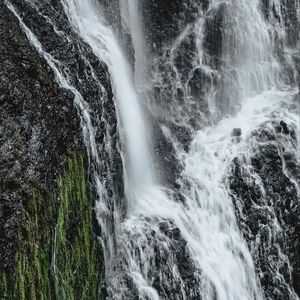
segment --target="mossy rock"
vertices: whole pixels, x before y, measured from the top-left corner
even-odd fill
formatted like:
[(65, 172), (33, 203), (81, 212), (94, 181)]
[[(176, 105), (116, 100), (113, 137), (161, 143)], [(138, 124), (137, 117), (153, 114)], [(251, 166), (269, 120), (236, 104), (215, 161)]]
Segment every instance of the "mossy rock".
[(34, 187), (31, 199), (25, 204), (20, 216), (19, 222), (17, 248), (14, 272), (0, 274), (0, 299), (36, 300), (59, 299), (76, 300), (83, 299), (101, 299), (100, 288), (103, 271), (103, 258), (101, 249), (93, 230), (93, 206), (92, 194), (87, 179), (83, 156), (72, 154), (69, 159), (67, 167), (57, 182), (57, 191), (43, 192)]

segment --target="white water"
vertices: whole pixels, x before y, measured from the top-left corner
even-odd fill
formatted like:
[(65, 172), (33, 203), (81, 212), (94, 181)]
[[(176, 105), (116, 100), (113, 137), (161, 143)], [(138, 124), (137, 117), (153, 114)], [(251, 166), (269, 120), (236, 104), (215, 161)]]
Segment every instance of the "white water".
[[(66, 13), (70, 21), (77, 30), (81, 36), (91, 47), (96, 55), (108, 65), (111, 74), (115, 97), (117, 103), (116, 106), (121, 123), (121, 137), (123, 137), (123, 147), (126, 147), (125, 152), (128, 157), (128, 162), (126, 159), (127, 173), (127, 180), (130, 181), (130, 193), (137, 193), (147, 185), (151, 184), (154, 180), (152, 173), (151, 157), (147, 141), (148, 133), (142, 112), (130, 73), (128, 64), (123, 55), (116, 39), (112, 31), (106, 24), (94, 0), (63, 0)], [(130, 197), (136, 197), (134, 194)]]
[[(253, 263), (247, 248), (238, 231), (231, 200), (224, 184), (224, 177), (233, 158), (244, 152), (246, 156), (251, 155), (248, 139), (252, 131), (265, 121), (272, 119), (272, 113), (281, 111), (280, 116), (285, 122), (290, 122), (292, 116), (294, 121), (298, 117), (281, 108), (285, 101), (291, 101), (294, 92), (285, 92), (269, 91), (253, 98), (247, 99), (243, 104), (240, 112), (234, 117), (224, 119), (215, 126), (199, 132), (193, 142), (190, 153), (185, 158), (186, 168), (184, 174), (191, 182), (192, 188), (186, 193), (195, 207), (191, 211), (196, 211), (195, 216), (199, 221), (196, 227), (200, 232), (196, 234), (201, 240), (197, 246), (199, 263), (207, 275), (217, 288), (218, 294), (218, 299), (263, 299), (255, 280)], [(242, 128), (242, 140), (237, 143), (231, 135), (233, 128)], [(208, 292), (205, 299), (212, 299)]]
[(135, 69), (134, 73), (135, 83), (137, 87), (142, 86), (146, 81), (146, 76), (145, 72), (147, 69), (147, 61), (146, 48), (144, 40), (143, 25), (142, 18), (141, 20), (139, 9), (139, 5), (138, 1), (126, 0), (120, 0), (120, 5), (122, 17), (128, 28), (132, 39), (133, 46), (135, 53), (135, 62), (134, 69)]
[[(269, 33), (270, 27), (263, 19), (261, 11), (259, 10), (260, 4), (260, 0), (244, 1), (233, 1), (227, 1), (228, 12), (225, 16), (225, 34), (223, 35), (222, 50), (223, 67), (230, 72), (235, 71), (237, 77), (236, 81), (237, 85), (233, 86), (229, 96), (231, 96), (240, 89), (243, 92), (239, 94), (238, 102), (242, 102), (244, 98), (254, 95), (277, 85), (280, 67), (276, 60), (272, 54), (273, 48), (273, 42)], [(211, 9), (225, 2), (218, 0), (212, 1)]]
[[(249, 143), (250, 133), (265, 121), (278, 118), (287, 122), (293, 121), (292, 125), (297, 126), (298, 117), (296, 113), (291, 113), (283, 106), (287, 102), (292, 101), (296, 91), (280, 91), (272, 90), (252, 98), (248, 98), (243, 104), (241, 110), (236, 116), (226, 118), (214, 126), (199, 132), (193, 141), (190, 152), (182, 155), (186, 167), (183, 173), (184, 180), (189, 182), (189, 188), (182, 188), (185, 196), (185, 205), (176, 202), (162, 194), (160, 190), (154, 189), (138, 205), (136, 216), (128, 219), (125, 225), (129, 232), (139, 232), (143, 237), (144, 221), (139, 219), (139, 215), (152, 216), (153, 220), (157, 218), (173, 220), (186, 240), (193, 259), (203, 272), (202, 285), (198, 287), (204, 299), (214, 299), (215, 295), (219, 299), (225, 300), (240, 299), (264, 299), (256, 278), (253, 262), (246, 244), (238, 230), (231, 198), (228, 193), (224, 180), (233, 159), (241, 154), (251, 155), (251, 148)], [(132, 276), (140, 290), (140, 295), (158, 299), (151, 289), (147, 276), (151, 266), (148, 255), (156, 255), (145, 244), (140, 236), (141, 241), (135, 241), (135, 247), (139, 249), (139, 253), (143, 253), (143, 266), (139, 265), (138, 261), (139, 257), (134, 255), (133, 251), (128, 251), (128, 256), (132, 255), (130, 262)], [(239, 142), (231, 135), (233, 128), (242, 128), (242, 136)], [(159, 237), (159, 232), (155, 225), (152, 228)], [(167, 248), (168, 248), (168, 238), (163, 238)]]

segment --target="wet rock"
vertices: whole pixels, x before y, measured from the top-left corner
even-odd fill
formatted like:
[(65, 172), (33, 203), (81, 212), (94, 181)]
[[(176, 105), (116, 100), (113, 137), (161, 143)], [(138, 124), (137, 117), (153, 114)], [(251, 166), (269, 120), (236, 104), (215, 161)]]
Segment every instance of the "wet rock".
[(15, 255), (16, 245), (16, 232), (18, 225), (20, 212), (26, 202), (31, 195), (33, 187), (48, 190), (54, 189), (54, 185), (58, 171), (62, 169), (66, 161), (68, 152), (73, 150), (84, 151), (80, 126), (80, 120), (72, 101), (64, 95), (54, 82), (53, 75), (47, 68), (46, 63), (37, 54), (29, 43), (25, 35), (20, 29), (16, 19), (3, 3), (0, 6), (1, 15), (0, 24), (1, 29), (0, 36), (3, 42), (0, 46), (0, 96), (1, 100), (0, 107), (1, 118), (0, 123), (0, 161), (1, 165), (0, 176), (1, 185), (0, 208), (0, 222), (4, 225), (1, 230), (0, 251), (0, 270), (11, 270)]
[(160, 298), (165, 300), (169, 299), (182, 300), (183, 293), (189, 295), (189, 299), (194, 300), (202, 299), (201, 292), (199, 288), (200, 284), (201, 273), (195, 266), (186, 245), (187, 244), (182, 236), (179, 228), (171, 221), (166, 219), (148, 218), (144, 218), (141, 220), (137, 220), (136, 223), (138, 228), (139, 221), (143, 223), (141, 231), (127, 231), (122, 242), (124, 250), (119, 257), (122, 257), (116, 266), (120, 275), (118, 279), (118, 283), (124, 283), (122, 293), (123, 299), (125, 294), (128, 299), (139, 299), (137, 291), (138, 287), (132, 277), (124, 269), (128, 264), (127, 259), (133, 259), (137, 265), (138, 270), (143, 270), (143, 276), (148, 285), (156, 290)]
[(176, 153), (171, 140), (168, 140), (168, 136), (164, 133), (161, 127), (153, 119), (152, 128), (152, 133), (153, 139), (155, 160), (156, 164), (156, 168), (159, 172), (158, 176), (160, 177), (161, 181), (172, 189), (177, 190), (178, 186), (176, 182), (179, 175), (182, 169), (182, 167), (176, 158)]
[(292, 47), (296, 48), (297, 46), (297, 42), (298, 42), (300, 38), (299, 31), (300, 27), (299, 16), (297, 13), (299, 10), (299, 2), (296, 0), (281, 0), (281, 7), (285, 28), (287, 35), (287, 41), (290, 47)]
[(214, 6), (209, 10), (205, 19), (204, 28), (204, 34), (203, 47), (207, 54), (207, 63), (214, 68), (219, 68), (222, 61), (222, 57), (223, 43), (225, 36), (225, 29), (226, 31), (226, 38), (228, 38), (228, 35), (231, 29), (229, 25), (230, 20), (234, 17), (234, 12), (232, 4), (228, 2), (221, 2)]
[(198, 1), (185, 0), (183, 1), (177, 0), (170, 2), (166, 1), (148, 0), (143, 0), (141, 3), (145, 32), (148, 46), (151, 52), (158, 53), (166, 46), (170, 45), (186, 26), (186, 25), (195, 21), (199, 11), (199, 6), (203, 5), (206, 9), (207, 5), (207, 0), (196, 2)]
[[(261, 274), (260, 280), (265, 293), (266, 298), (275, 299), (294, 299), (292, 293), (288, 286), (292, 286), (299, 295), (299, 287), (298, 283), (300, 263), (299, 249), (300, 245), (299, 232), (300, 220), (299, 216), (300, 208), (296, 185), (300, 183), (299, 176), (295, 175), (299, 172), (299, 164), (295, 156), (296, 150), (295, 137), (290, 132), (294, 131), (291, 125), (279, 120), (266, 123), (252, 133), (252, 144), (254, 148), (249, 150), (250, 156), (249, 160), (242, 157), (235, 159), (232, 164), (232, 173), (229, 180), (229, 184), (233, 201), (235, 205), (238, 223), (252, 253), (257, 270), (257, 274)], [(283, 145), (290, 145), (287, 154), (283, 154)], [(276, 273), (280, 274), (282, 280), (277, 276), (272, 276)], [(248, 160), (249, 164), (244, 163)]]
[[(57, 189), (57, 181), (68, 160), (69, 154), (75, 152), (86, 153), (81, 123), (82, 112), (76, 107), (75, 94), (71, 90), (59, 87), (53, 71), (44, 59), (29, 42), (18, 21), (5, 4), (1, 1), (0, 37), (3, 42), (0, 46), (0, 159), (1, 166), (0, 175), (0, 221), (3, 226), (0, 231), (0, 272), (13, 273), (16, 251), (21, 249), (27, 238), (25, 234), (17, 238), (22, 213), (29, 204), (35, 190), (41, 191), (46, 195), (52, 195), (47, 206), (56, 208), (58, 204)], [(118, 181), (117, 187), (111, 183), (122, 172), (122, 163), (119, 151), (116, 117), (109, 76), (106, 66), (96, 58), (91, 49), (82, 41), (71, 27), (59, 1), (51, 1), (35, 2), (35, 6), (31, 2), (10, 1), (28, 27), (36, 36), (45, 51), (59, 62), (58, 68), (62, 75), (68, 77), (71, 85), (78, 90), (90, 108), (97, 141), (106, 140), (107, 142), (98, 144), (101, 161), (106, 161), (101, 170), (111, 197), (124, 210), (122, 181)], [(51, 231), (57, 219), (54, 208), (51, 222), (45, 221), (44, 227)], [(68, 237), (72, 244), (74, 236), (73, 230), (68, 230)], [(110, 147), (112, 153), (107, 152), (108, 143), (112, 143)], [(73, 223), (78, 224), (82, 221), (76, 218)], [(89, 168), (92, 173), (94, 167), (91, 163)], [(111, 213), (112, 218), (114, 208), (111, 203)], [(98, 126), (100, 122), (104, 122), (104, 127)], [(101, 232), (100, 228), (95, 228), (96, 232)]]
[[(299, 3), (295, 0), (280, 0), (276, 5), (275, 1), (267, 0), (261, 0), (261, 5), (262, 11), (265, 17), (269, 23), (273, 25), (274, 29), (274, 37), (276, 44), (275, 52), (279, 61), (283, 67), (283, 79), (290, 84), (295, 85), (296, 83), (299, 87), (300, 82), (298, 74), (294, 74), (294, 67), (299, 74), (299, 65), (297, 57), (299, 57), (299, 47), (297, 47), (300, 39), (299, 31), (300, 29), (300, 20), (297, 16), (297, 11), (299, 8)], [(284, 48), (286, 45), (291, 48), (296, 49), (292, 56), (295, 61), (293, 62), (287, 60), (284, 52), (285, 52)], [(285, 34), (281, 34), (279, 30), (284, 29)], [(281, 28), (282, 29), (278, 30), (279, 23)]]
[(279, 125), (281, 126), (276, 127), (276, 130), (278, 133), (281, 132), (284, 134), (287, 134), (285, 135), (289, 134), (289, 131), (288, 126), (284, 121), (280, 121)]
[(242, 135), (242, 131), (241, 128), (235, 128), (232, 130), (232, 134), (230, 134), (234, 137), (240, 137)]

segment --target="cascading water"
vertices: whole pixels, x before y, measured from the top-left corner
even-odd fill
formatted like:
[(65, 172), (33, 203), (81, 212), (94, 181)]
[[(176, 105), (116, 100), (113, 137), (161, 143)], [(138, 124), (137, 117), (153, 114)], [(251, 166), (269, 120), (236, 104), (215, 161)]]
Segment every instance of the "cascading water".
[[(199, 292), (205, 299), (211, 299), (216, 296), (220, 299), (260, 299), (262, 295), (255, 275), (254, 266), (249, 251), (238, 230), (231, 200), (222, 182), (226, 168), (236, 153), (231, 144), (225, 144), (221, 137), (221, 145), (217, 144), (220, 137), (201, 133), (194, 142), (195, 146), (186, 157), (184, 163), (186, 168), (182, 175), (189, 184), (187, 191), (183, 182), (182, 189), (185, 199), (185, 205), (176, 203), (151, 181), (146, 182), (147, 190), (145, 194), (139, 193), (135, 195), (137, 199), (133, 210), (129, 210), (125, 226), (126, 238), (131, 244), (126, 243), (128, 259), (124, 258), (128, 265), (127, 272), (131, 275), (140, 295), (147, 297), (158, 298), (157, 294), (151, 287), (149, 255), (154, 254), (142, 237), (145, 233), (145, 227), (150, 227), (160, 238), (160, 243), (168, 243), (168, 239), (159, 231), (157, 224), (162, 220), (172, 220), (179, 229), (187, 244), (195, 264), (202, 272), (200, 281)], [(135, 168), (137, 164), (142, 164), (142, 171), (151, 170), (151, 160), (149, 156), (140, 157), (148, 152), (145, 140), (146, 134), (140, 111), (131, 111), (139, 107), (131, 82), (124, 79), (128, 76), (128, 70), (112, 33), (105, 28), (92, 2), (69, 2), (65, 3), (68, 17), (78, 29), (83, 39), (87, 41), (99, 58), (105, 60), (110, 67), (119, 108), (120, 119), (124, 127), (128, 150), (130, 167)], [(270, 44), (269, 36), (257, 9), (258, 3), (250, 4), (242, 3), (237, 7), (229, 3), (228, 19), (237, 10), (237, 24), (233, 24), (229, 38), (226, 34), (222, 56), (224, 60), (223, 67), (227, 72), (228, 66), (232, 67), (239, 77), (236, 84), (244, 86), (244, 96), (256, 91), (253, 86), (263, 85), (257, 91), (263, 90), (270, 86), (274, 77), (270, 77), (272, 66), (277, 63), (272, 56), (268, 56)], [(237, 52), (233, 57), (229, 43), (234, 41), (241, 44), (236, 46)], [(247, 18), (246, 27), (240, 30), (238, 21), (242, 18)], [(231, 89), (227, 83), (224, 88), (228, 96), (233, 96)], [(127, 176), (136, 175), (138, 179), (142, 174), (138, 169)], [(257, 19), (257, 27), (251, 28), (252, 17)], [(254, 37), (258, 39), (257, 47), (252, 48)], [(180, 277), (179, 271), (174, 270), (172, 277)], [(132, 126), (131, 119), (137, 124), (141, 131)], [(138, 241), (131, 240), (136, 234), (140, 235)], [(120, 291), (119, 299), (124, 298), (126, 294)], [(212, 3), (212, 11), (215, 7), (221, 3)], [(142, 182), (136, 181), (135, 185), (142, 186)], [(212, 138), (212, 144), (206, 142), (208, 138)], [(267, 67), (260, 66), (263, 62)], [(144, 165), (145, 160), (150, 165)], [(143, 261), (136, 263), (142, 257)], [(224, 271), (224, 261), (227, 265)], [(211, 167), (214, 160), (215, 167)], [(129, 191), (128, 198), (132, 196)], [(144, 219), (148, 215), (149, 220)]]
[[(252, 132), (267, 121), (278, 119), (290, 124), (299, 132), (297, 121), (297, 109), (293, 111), (283, 105), (296, 97), (297, 91), (284, 85), (284, 68), (273, 53), (278, 45), (274, 37), (284, 30), (266, 23), (262, 15), (259, 1), (212, 1), (206, 14), (201, 16), (194, 26), (189, 25), (162, 59), (163, 68), (159, 66), (158, 70), (153, 72), (154, 86), (160, 90), (165, 97), (162, 101), (168, 101), (172, 92), (170, 110), (164, 108), (165, 102), (159, 103), (156, 98), (150, 110), (161, 119), (166, 119), (170, 122), (185, 127), (194, 133), (193, 125), (185, 122), (185, 117), (189, 116), (192, 97), (190, 87), (178, 65), (179, 49), (192, 32), (197, 38), (197, 48), (193, 56), (192, 67), (187, 77), (191, 79), (196, 69), (205, 73), (203, 82), (204, 87), (207, 82), (212, 86), (204, 91), (205, 100), (216, 103), (208, 103), (209, 113), (212, 117), (209, 122), (222, 119), (218, 124), (195, 133), (188, 153), (182, 151), (182, 145), (166, 126), (162, 127), (168, 139), (172, 141), (177, 152), (177, 158), (184, 167), (180, 180), (181, 192), (184, 198), (184, 205), (173, 203), (170, 197), (156, 201), (161, 197), (150, 198), (148, 208), (145, 201), (141, 213), (156, 218), (144, 222), (144, 236), (147, 231), (147, 222), (151, 223), (152, 229), (157, 236), (155, 240), (163, 240), (171, 253), (172, 243), (155, 225), (161, 220), (172, 220), (172, 226), (178, 227), (187, 244), (191, 256), (198, 270), (199, 295), (193, 289), (186, 293), (181, 285), (181, 295), (171, 295), (175, 299), (198, 299), (200, 294), (203, 299), (264, 299), (263, 294), (251, 255), (236, 222), (235, 210), (230, 193), (224, 179), (229, 172), (231, 162), (242, 153), (250, 157), (249, 140)], [(153, 286), (154, 277), (149, 270), (153, 261), (149, 256), (159, 255), (151, 250), (152, 244), (149, 237), (143, 240), (141, 231), (138, 243), (131, 244), (130, 255), (136, 272), (143, 275), (143, 279), (135, 283), (145, 285), (145, 280)], [(208, 54), (203, 45), (207, 40), (206, 32), (210, 23), (222, 11), (222, 19), (221, 26), (222, 50), (218, 58)], [(169, 266), (172, 271), (167, 285), (171, 286), (181, 275), (179, 271)], [(298, 299), (288, 282), (281, 279), (279, 284), (288, 286), (287, 296), (292, 299)], [(178, 88), (183, 90), (184, 103), (178, 103)], [(290, 264), (282, 252), (282, 268)], [(295, 70), (291, 69), (291, 83), (295, 82)], [(138, 230), (138, 225), (132, 224), (131, 232)], [(288, 50), (284, 60), (290, 61)], [(233, 113), (234, 117), (223, 117)], [(158, 211), (154, 210), (153, 206), (159, 207)], [(170, 264), (176, 265), (173, 259)], [(282, 276), (278, 270), (278, 277)], [(164, 93), (165, 88), (169, 90)]]
[[(230, 164), (239, 153), (246, 153), (246, 157), (251, 156), (251, 150), (247, 150), (251, 133), (267, 120), (280, 119), (291, 124), (299, 132), (297, 109), (292, 112), (283, 104), (296, 97), (297, 91), (284, 86), (280, 80), (282, 69), (272, 51), (278, 46), (273, 39), (279, 27), (274, 28), (263, 20), (258, 1), (212, 1), (207, 12), (194, 26), (188, 25), (187, 29), (174, 45), (162, 61), (166, 73), (154, 72), (154, 86), (162, 92), (166, 99), (171, 99), (170, 107), (157, 109), (160, 103), (155, 99), (154, 115), (158, 110), (160, 119), (186, 127), (190, 131), (194, 131), (193, 122), (187, 121), (186, 116), (190, 117), (192, 113), (189, 109), (189, 105), (193, 105), (194, 91), (196, 89), (196, 100), (204, 94), (204, 100), (209, 102), (207, 115), (211, 115), (210, 121), (221, 119), (218, 124), (195, 133), (195, 136), (188, 153), (180, 151), (183, 147), (176, 137), (174, 148), (179, 150), (177, 154), (184, 167), (181, 182), (181, 191), (185, 196), (185, 204), (190, 208), (186, 211), (189, 216), (191, 227), (188, 232), (196, 232), (192, 237), (188, 237), (179, 222), (175, 222), (179, 227), (190, 247), (192, 255), (203, 273), (201, 292), (204, 299), (262, 299), (263, 295), (255, 275), (254, 266), (247, 246), (240, 235), (236, 222), (232, 200), (228, 193), (228, 188), (224, 182)], [(180, 48), (192, 33), (198, 37), (196, 55), (192, 54), (192, 67), (186, 79), (178, 64), (178, 57), (184, 54)], [(222, 17), (220, 35), (222, 42), (221, 52), (216, 54), (207, 35), (214, 22), (220, 22), (219, 15)], [(200, 81), (204, 87), (195, 86), (192, 82), (196, 70), (200, 70)], [(291, 272), (286, 257), (282, 254), (281, 266)], [(297, 299), (297, 297), (289, 286), (286, 298)], [(185, 101), (178, 102), (178, 88), (182, 91)], [(225, 117), (227, 113), (232, 113), (241, 111), (233, 117)], [(234, 129), (237, 128), (238, 137), (230, 136)], [(172, 141), (172, 130), (165, 130)], [(289, 285), (282, 278), (278, 284)], [(285, 60), (290, 61), (288, 50)], [(169, 90), (174, 91), (170, 98)], [(173, 72), (174, 78), (168, 75)], [(205, 85), (211, 86), (205, 90)], [(282, 276), (278, 271), (278, 277)]]
[[(140, 3), (136, 0), (121, 1), (121, 15), (130, 34), (135, 54), (135, 73), (131, 74), (130, 67), (112, 30), (105, 21), (100, 4), (95, 0), (60, 0), (72, 28), (92, 50), (96, 57), (108, 66), (114, 93), (124, 171), (126, 205), (118, 205), (109, 197), (101, 153), (112, 145), (108, 134), (101, 149), (96, 137), (97, 126), (93, 122), (93, 113), (67, 70), (67, 66), (48, 53), (8, 0), (7, 5), (18, 19), (29, 40), (53, 70), (59, 85), (75, 94), (74, 101), (80, 113), (85, 141), (90, 157), (91, 170), (97, 196), (96, 211), (102, 232), (102, 242), (105, 253), (106, 280), (109, 299), (235, 300), (246, 299), (298, 299), (292, 285), (293, 269), (286, 249), (280, 240), (285, 237), (280, 216), (276, 215), (277, 206), (272, 203), (263, 175), (254, 167), (258, 147), (264, 147), (269, 143), (276, 148), (285, 178), (291, 182), (290, 192), (298, 191), (295, 199), (299, 200), (299, 186), (297, 174), (290, 171), (287, 157), (299, 162), (299, 119), (295, 98), (298, 91), (294, 86), (297, 74), (291, 62), (295, 47), (286, 33), (279, 0), (268, 1), (268, 18), (264, 17), (262, 7), (267, 4), (258, 0), (213, 0), (206, 4), (199, 1), (195, 21), (188, 23), (173, 42), (164, 46), (156, 57), (155, 51), (147, 49), (150, 38), (146, 42)], [(147, 101), (149, 114), (159, 124), (163, 140), (171, 145), (174, 163), (179, 166), (180, 174), (176, 174), (176, 188), (165, 188), (159, 180), (154, 166), (155, 154), (151, 149), (151, 122), (146, 120), (140, 95), (136, 91), (136, 87)], [(255, 234), (251, 231), (253, 227), (245, 213), (244, 196), (234, 183), (233, 173), (240, 167), (244, 173), (241, 180), (255, 187), (259, 200), (251, 198), (252, 210), (265, 210), (268, 219)], [(91, 68), (93, 78), (101, 90), (101, 82), (88, 58), (83, 57)], [(274, 273), (274, 278), (265, 283), (265, 270)], [(39, 12), (33, 1), (26, 0)], [(274, 248), (278, 256), (273, 259)]]

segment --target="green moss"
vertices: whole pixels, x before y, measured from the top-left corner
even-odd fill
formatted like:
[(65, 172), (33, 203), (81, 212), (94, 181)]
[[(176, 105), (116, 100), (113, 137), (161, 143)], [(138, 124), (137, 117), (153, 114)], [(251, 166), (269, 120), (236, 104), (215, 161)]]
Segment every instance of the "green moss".
[(0, 273), (0, 299), (20, 300), (75, 299), (100, 299), (99, 288), (102, 278), (102, 260), (101, 251), (92, 230), (93, 206), (91, 192), (89, 187), (82, 157), (73, 155), (69, 159), (67, 170), (58, 178), (57, 192), (60, 197), (55, 197), (55, 191), (43, 193), (36, 188), (33, 190), (31, 199), (24, 204), (24, 208), (20, 216), (20, 223), (18, 233), (18, 240), (14, 272), (10, 273)]
[(4, 272), (1, 276), (0, 281), (0, 298), (1, 300), (8, 299), (9, 299), (8, 288), (7, 277), (5, 273)]
[(51, 253), (53, 230), (50, 225), (54, 218), (55, 209), (53, 203), (53, 199), (34, 191), (31, 200), (27, 205), (22, 215), (18, 241), (21, 243), (17, 252), (15, 260), (15, 271), (13, 275), (14, 285), (11, 294), (12, 299), (18, 299), (22, 300), (29, 299), (52, 299), (53, 292), (53, 283), (51, 279)]
[(74, 156), (69, 160), (68, 168), (59, 181), (60, 200), (61, 202), (56, 229), (55, 254), (56, 258), (57, 297), (60, 299), (99, 299), (99, 285), (102, 279), (101, 252), (93, 234), (92, 225), (93, 212), (92, 211), (92, 196), (87, 184), (86, 175), (82, 158)]

